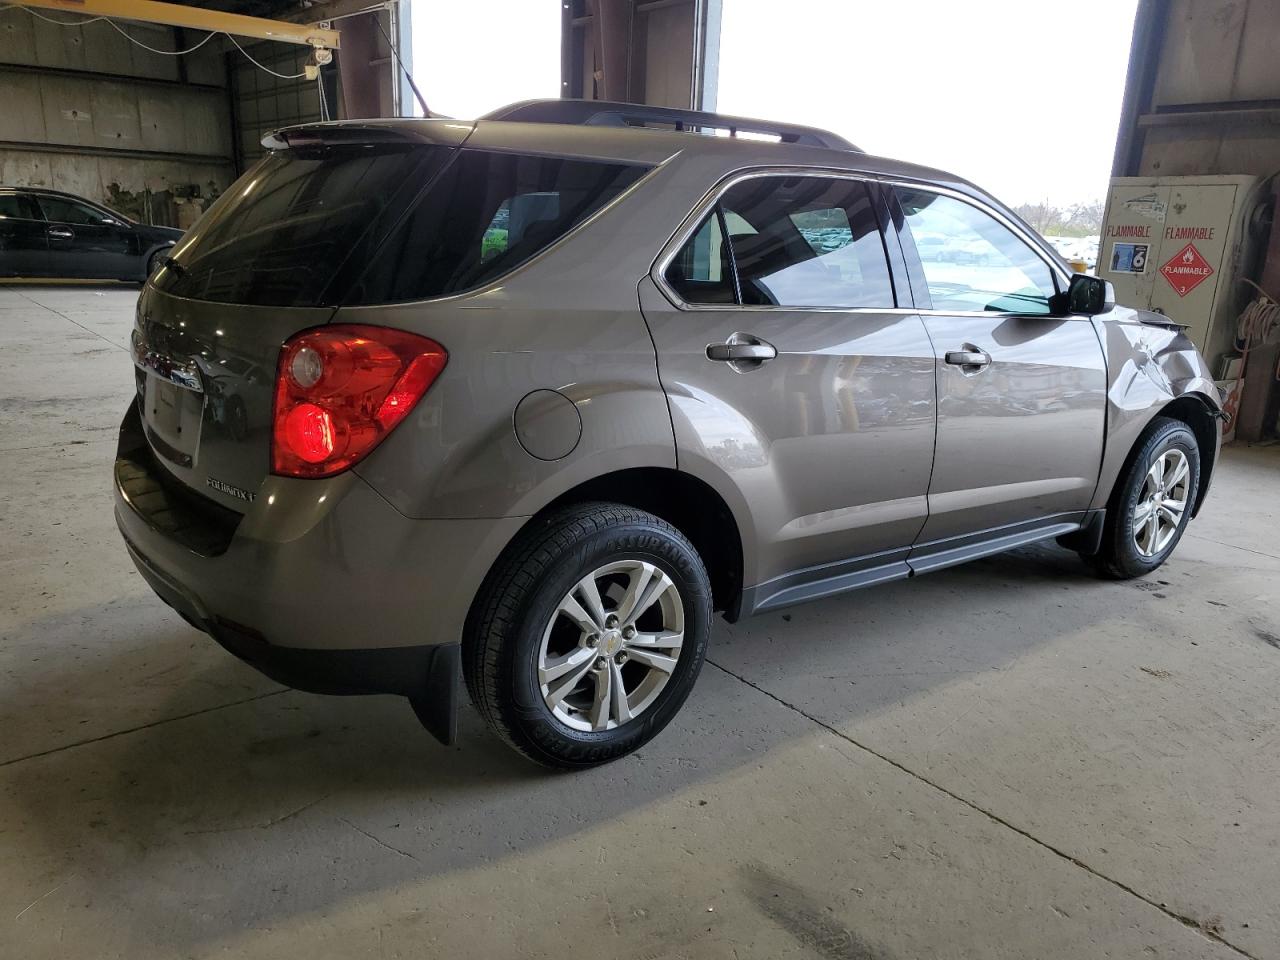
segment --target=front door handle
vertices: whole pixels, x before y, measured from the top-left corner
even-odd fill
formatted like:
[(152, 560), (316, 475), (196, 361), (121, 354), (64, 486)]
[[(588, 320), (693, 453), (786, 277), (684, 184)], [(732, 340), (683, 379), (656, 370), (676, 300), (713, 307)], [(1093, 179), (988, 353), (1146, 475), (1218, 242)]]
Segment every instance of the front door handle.
[(777, 349), (773, 345), (755, 338), (737, 340), (731, 339), (725, 342), (709, 344), (706, 348), (706, 356), (712, 361), (730, 362), (754, 361), (761, 362), (777, 358)]
[(990, 364), (991, 358), (989, 354), (970, 345), (966, 344), (964, 349), (946, 352), (945, 357), (946, 363), (963, 367), (984, 367)]
[(47, 232), (49, 237), (57, 239), (72, 239), (74, 236), (74, 232), (66, 228), (50, 227)]

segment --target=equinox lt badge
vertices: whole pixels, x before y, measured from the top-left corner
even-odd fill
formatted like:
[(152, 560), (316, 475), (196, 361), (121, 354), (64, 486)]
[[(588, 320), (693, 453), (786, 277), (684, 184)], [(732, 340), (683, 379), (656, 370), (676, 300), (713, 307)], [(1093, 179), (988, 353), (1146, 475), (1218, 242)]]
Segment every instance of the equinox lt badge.
[(212, 477), (207, 477), (206, 482), (207, 486), (221, 493), (228, 495), (245, 502), (254, 502), (256, 495), (252, 492), (235, 486)]

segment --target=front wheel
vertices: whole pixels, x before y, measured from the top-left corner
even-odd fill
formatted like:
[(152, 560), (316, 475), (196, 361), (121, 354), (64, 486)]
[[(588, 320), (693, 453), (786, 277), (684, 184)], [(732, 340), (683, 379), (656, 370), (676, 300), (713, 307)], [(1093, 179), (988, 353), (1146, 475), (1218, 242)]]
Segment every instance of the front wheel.
[(1192, 430), (1183, 422), (1159, 416), (1149, 425), (1118, 484), (1108, 510), (1101, 551), (1091, 559), (1101, 573), (1118, 580), (1142, 576), (1156, 569), (1167, 559), (1179, 541), (1189, 521), (1196, 498), (1200, 476), (1200, 457), (1198, 443)]
[(707, 573), (697, 552), (679, 530), (651, 514), (619, 504), (591, 503), (570, 507), (533, 522), (499, 562), (484, 585), (468, 623), (464, 643), (464, 673), (470, 695), (489, 724), (507, 743), (537, 762), (556, 767), (581, 768), (606, 762), (630, 753), (657, 735), (683, 706), (704, 661), (711, 617), (711, 593)]

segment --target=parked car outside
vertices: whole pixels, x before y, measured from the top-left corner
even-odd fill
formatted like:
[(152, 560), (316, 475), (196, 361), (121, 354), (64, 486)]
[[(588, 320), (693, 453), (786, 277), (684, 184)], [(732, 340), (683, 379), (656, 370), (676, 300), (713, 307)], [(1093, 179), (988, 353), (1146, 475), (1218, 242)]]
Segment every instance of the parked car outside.
[(169, 227), (144, 225), (104, 206), (67, 193), (36, 188), (0, 187), (0, 277), (65, 278), (144, 281), (182, 235), (183, 231)]
[[(1139, 577), (1161, 566), (1204, 500), (1219, 450), (1221, 402), (1202, 357), (1171, 319), (1117, 305), (1109, 283), (1071, 272), (1054, 250), (995, 198), (951, 174), (868, 155), (826, 131), (683, 111), (584, 101), (532, 101), (472, 123), (438, 120), (356, 121), (288, 128), (266, 138), (269, 154), (216, 202), (143, 288), (132, 338), (136, 396), (124, 415), (115, 470), (115, 514), (133, 562), (155, 592), (197, 628), (270, 676), (310, 691), (401, 693), (440, 740), (454, 739), (459, 673), (484, 720), (525, 756), (551, 766), (582, 767), (616, 759), (652, 739), (680, 710), (704, 661), (715, 611), (731, 621), (1056, 537), (1107, 577)], [(975, 254), (968, 264), (921, 257), (916, 231)], [(778, 142), (698, 135), (706, 127), (773, 133)]]
[(1098, 248), (1098, 237), (1068, 237), (1055, 235), (1044, 237), (1060, 255), (1070, 262), (1084, 264), (1087, 269), (1091, 271), (1096, 267)]

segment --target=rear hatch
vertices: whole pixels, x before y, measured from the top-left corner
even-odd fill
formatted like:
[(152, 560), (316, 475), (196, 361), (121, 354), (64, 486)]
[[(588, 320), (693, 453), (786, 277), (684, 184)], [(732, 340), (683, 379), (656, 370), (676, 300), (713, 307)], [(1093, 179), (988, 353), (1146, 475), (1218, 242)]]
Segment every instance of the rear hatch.
[(186, 236), (148, 284), (139, 301), (132, 348), (143, 429), (156, 460), (179, 481), (229, 508), (245, 513), (270, 469), (272, 419), (276, 366), (282, 343), (301, 330), (327, 323), (384, 238), (470, 132), (470, 125), (435, 121), (411, 121), (398, 124), (348, 124), (296, 129), (270, 138), (274, 151), (237, 181)]

